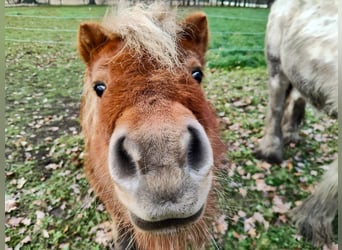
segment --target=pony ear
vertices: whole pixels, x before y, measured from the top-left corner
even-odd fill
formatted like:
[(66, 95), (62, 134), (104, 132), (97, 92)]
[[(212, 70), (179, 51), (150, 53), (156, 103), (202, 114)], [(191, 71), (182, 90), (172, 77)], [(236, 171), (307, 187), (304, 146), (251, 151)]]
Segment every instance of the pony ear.
[(78, 35), (78, 49), (81, 56), (83, 60), (87, 63), (89, 62), (92, 56), (92, 53), (97, 49), (103, 46), (109, 39), (109, 37), (106, 31), (100, 24), (94, 23), (82, 23), (79, 28)]
[(181, 36), (181, 41), (182, 47), (187, 50), (191, 50), (198, 54), (203, 61), (208, 45), (208, 24), (207, 17), (203, 12), (198, 12), (189, 15), (183, 22), (182, 25), (183, 30)]

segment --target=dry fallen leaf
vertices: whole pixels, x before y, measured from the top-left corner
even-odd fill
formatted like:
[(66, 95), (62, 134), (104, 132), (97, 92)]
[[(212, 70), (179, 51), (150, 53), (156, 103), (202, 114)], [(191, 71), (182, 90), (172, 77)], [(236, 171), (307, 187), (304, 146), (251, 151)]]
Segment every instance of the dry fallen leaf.
[(13, 248), (7, 246), (7, 244), (5, 244), (5, 250), (13, 250)]
[(22, 220), (21, 223), (27, 226), (29, 226), (31, 223), (31, 219), (27, 218), (26, 218)]
[(248, 234), (249, 234), (251, 238), (255, 238), (256, 236), (256, 232), (255, 228), (251, 228), (248, 232)]
[(96, 233), (94, 239), (94, 241), (104, 246), (106, 246), (111, 242), (113, 241), (113, 236), (111, 223), (108, 221), (107, 221), (95, 226), (90, 230), (89, 234), (93, 234)]
[(280, 196), (275, 195), (273, 199), (273, 205), (272, 210), (277, 213), (283, 214), (288, 212), (290, 208), (291, 204), (290, 202), (286, 203), (284, 203), (280, 197)]
[(22, 217), (12, 217), (7, 221), (6, 225), (7, 224), (13, 227), (17, 227), (21, 222), (24, 218)]
[(251, 217), (249, 218), (247, 218), (244, 222), (244, 232), (248, 232), (250, 229), (255, 227), (255, 222), (254, 224), (255, 220)]
[(225, 215), (221, 215), (214, 223), (214, 227), (213, 227), (215, 235), (216, 236), (218, 235), (216, 234), (223, 235), (224, 235), (228, 228), (228, 225), (226, 221), (225, 220), (226, 216)]
[(16, 202), (17, 201), (10, 199), (12, 200), (5, 200), (5, 213), (8, 213), (12, 211), (17, 209)]
[(65, 249), (69, 249), (70, 247), (70, 243), (64, 243), (60, 244), (58, 248), (64, 250)]
[(45, 169), (47, 169), (50, 170), (48, 169), (55, 170), (60, 167), (58, 164), (52, 163), (50, 165), (49, 163), (46, 167), (45, 165)]
[(42, 220), (45, 216), (45, 213), (41, 211), (36, 211), (36, 218), (37, 216), (36, 224), (34, 225), (39, 226), (40, 225)]
[(31, 237), (30, 236), (26, 236), (22, 241), (21, 239), (21, 243), (24, 244), (31, 242)]
[(244, 211), (240, 210), (238, 211), (238, 215), (242, 218), (246, 217), (246, 213)]
[(243, 188), (239, 188), (239, 193), (243, 196), (241, 197), (246, 197), (247, 193), (247, 190)]
[(23, 188), (24, 184), (28, 181), (23, 177), (21, 178), (17, 181), (17, 188), (19, 189)]
[(45, 230), (42, 230), (42, 234), (44, 238), (49, 238), (49, 232), (48, 234), (47, 230), (43, 229)]
[(40, 220), (44, 218), (45, 217), (45, 213), (41, 211), (36, 211), (37, 220)]
[(260, 191), (268, 192), (271, 191), (276, 191), (276, 188), (272, 186), (270, 186), (266, 184), (264, 179), (257, 179), (255, 180), (256, 184), (255, 189), (253, 186), (252, 188), (257, 190)]
[(259, 179), (264, 179), (265, 175), (262, 173), (257, 173), (252, 175), (252, 179), (256, 180)]
[(258, 161), (257, 163), (257, 167), (261, 169), (263, 169), (267, 171), (269, 171), (272, 165), (264, 161)]

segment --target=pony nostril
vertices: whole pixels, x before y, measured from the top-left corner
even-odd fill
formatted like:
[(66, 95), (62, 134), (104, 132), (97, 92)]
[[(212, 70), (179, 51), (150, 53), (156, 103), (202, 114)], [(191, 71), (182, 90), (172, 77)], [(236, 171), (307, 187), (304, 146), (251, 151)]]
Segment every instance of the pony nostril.
[(129, 153), (126, 149), (124, 143), (127, 137), (123, 136), (118, 139), (114, 149), (114, 157), (113, 168), (117, 168), (115, 172), (119, 174), (120, 177), (126, 177), (133, 176), (136, 172), (137, 171), (135, 162)]
[(187, 155), (188, 164), (191, 168), (195, 170), (199, 170), (202, 167), (204, 159), (205, 152), (204, 151), (204, 146), (201, 140), (199, 132), (194, 128), (190, 126), (188, 126), (188, 130), (190, 133), (190, 138)]

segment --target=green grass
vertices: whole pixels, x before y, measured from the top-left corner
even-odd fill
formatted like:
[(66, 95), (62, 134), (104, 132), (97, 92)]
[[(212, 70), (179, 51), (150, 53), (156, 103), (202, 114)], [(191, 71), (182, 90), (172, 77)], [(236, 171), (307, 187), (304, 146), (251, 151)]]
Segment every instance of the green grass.
[(264, 43), (264, 35), (268, 11), (267, 9), (248, 9), (234, 8), (230, 9), (222, 8), (207, 8), (203, 10), (209, 15), (209, 24), (211, 32), (211, 36), (209, 50), (207, 55), (208, 63), (208, 67), (213, 68), (225, 68), (232, 69), (238, 67), (257, 67), (264, 66), (265, 62), (263, 53)]
[[(101, 17), (105, 12), (105, 7), (80, 7), (31, 7), (5, 8), (5, 15), (36, 16), (57, 16), (65, 19), (17, 17), (6, 16), (6, 72), (5, 79), (6, 101), (6, 195), (9, 200), (15, 200), (17, 206), (6, 214), (6, 245), (12, 248), (34, 249), (101, 249), (101, 245), (95, 241), (98, 231), (93, 228), (109, 219), (101, 204), (89, 190), (89, 186), (83, 173), (83, 146), (78, 119), (84, 67), (77, 53), (76, 42), (78, 24), (90, 17)], [(227, 216), (228, 229), (216, 244), (222, 249), (314, 249), (311, 245), (295, 238), (295, 229), (280, 214), (273, 211), (273, 199), (275, 195), (280, 196), (293, 207), (295, 201), (305, 198), (322, 173), (321, 165), (332, 161), (331, 155), (337, 151), (337, 125), (324, 116), (319, 117), (309, 108), (302, 134), (306, 141), (285, 151), (286, 161), (280, 166), (271, 166), (268, 171), (251, 154), (253, 147), (261, 136), (267, 99), (267, 78), (262, 49), (268, 10), (232, 8), (205, 8), (211, 30), (210, 49), (207, 55), (206, 79), (203, 85), (209, 99), (221, 120), (221, 135), (226, 145), (230, 164), (236, 168), (229, 179), (224, 172), (222, 178), (221, 205)], [(260, 212), (269, 224), (268, 229), (261, 223), (256, 223), (254, 237), (244, 231), (244, 222), (253, 216), (255, 212)], [(274, 192), (255, 191), (256, 181), (251, 177), (255, 174), (262, 174), (266, 184), (275, 188)], [(69, 30), (62, 32), (11, 29), (10, 27)], [(247, 191), (247, 197), (242, 197), (232, 183)], [(45, 41), (61, 42), (51, 43), (21, 42), (12, 40)], [(234, 221), (233, 217), (241, 211), (245, 212)], [(12, 218), (23, 218), (16, 224)], [(259, 34), (231, 34), (235, 32)], [(313, 126), (319, 123), (323, 129)], [(231, 32), (226, 35), (219, 32)], [(230, 17), (224, 19), (216, 16)]]

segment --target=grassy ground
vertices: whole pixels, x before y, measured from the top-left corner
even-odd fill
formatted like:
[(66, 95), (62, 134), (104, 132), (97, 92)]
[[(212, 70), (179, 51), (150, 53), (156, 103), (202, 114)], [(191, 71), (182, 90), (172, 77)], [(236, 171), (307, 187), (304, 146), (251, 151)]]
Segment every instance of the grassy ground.
[[(6, 150), (6, 242), (8, 249), (104, 249), (105, 239), (110, 239), (108, 217), (102, 205), (93, 195), (84, 176), (82, 168), (83, 158), (82, 154), (83, 146), (78, 120), (83, 72), (84, 68), (76, 52), (76, 31), (79, 23), (92, 17), (97, 20), (105, 13), (105, 7), (29, 7), (29, 8), (5, 8), (6, 20)], [(267, 76), (262, 52), (267, 10), (252, 9), (206, 8), (212, 32), (204, 88), (221, 121), (221, 135), (227, 146), (230, 169), (222, 179), (223, 186), (221, 203), (224, 215), (214, 226), (214, 235), (218, 238), (211, 248), (230, 249), (315, 249), (298, 237), (294, 228), (289, 224), (286, 212), (310, 193), (323, 171), (321, 166), (332, 161), (332, 156), (337, 150), (337, 124), (323, 115), (319, 116), (309, 108), (301, 133), (305, 143), (290, 146), (285, 153), (286, 161), (279, 166), (266, 164), (253, 158), (251, 152), (262, 132), (267, 96)], [(62, 19), (25, 17), (26, 16), (62, 17)], [(42, 42), (23, 42), (22, 40)], [(49, 30), (32, 30), (32, 28)]]

